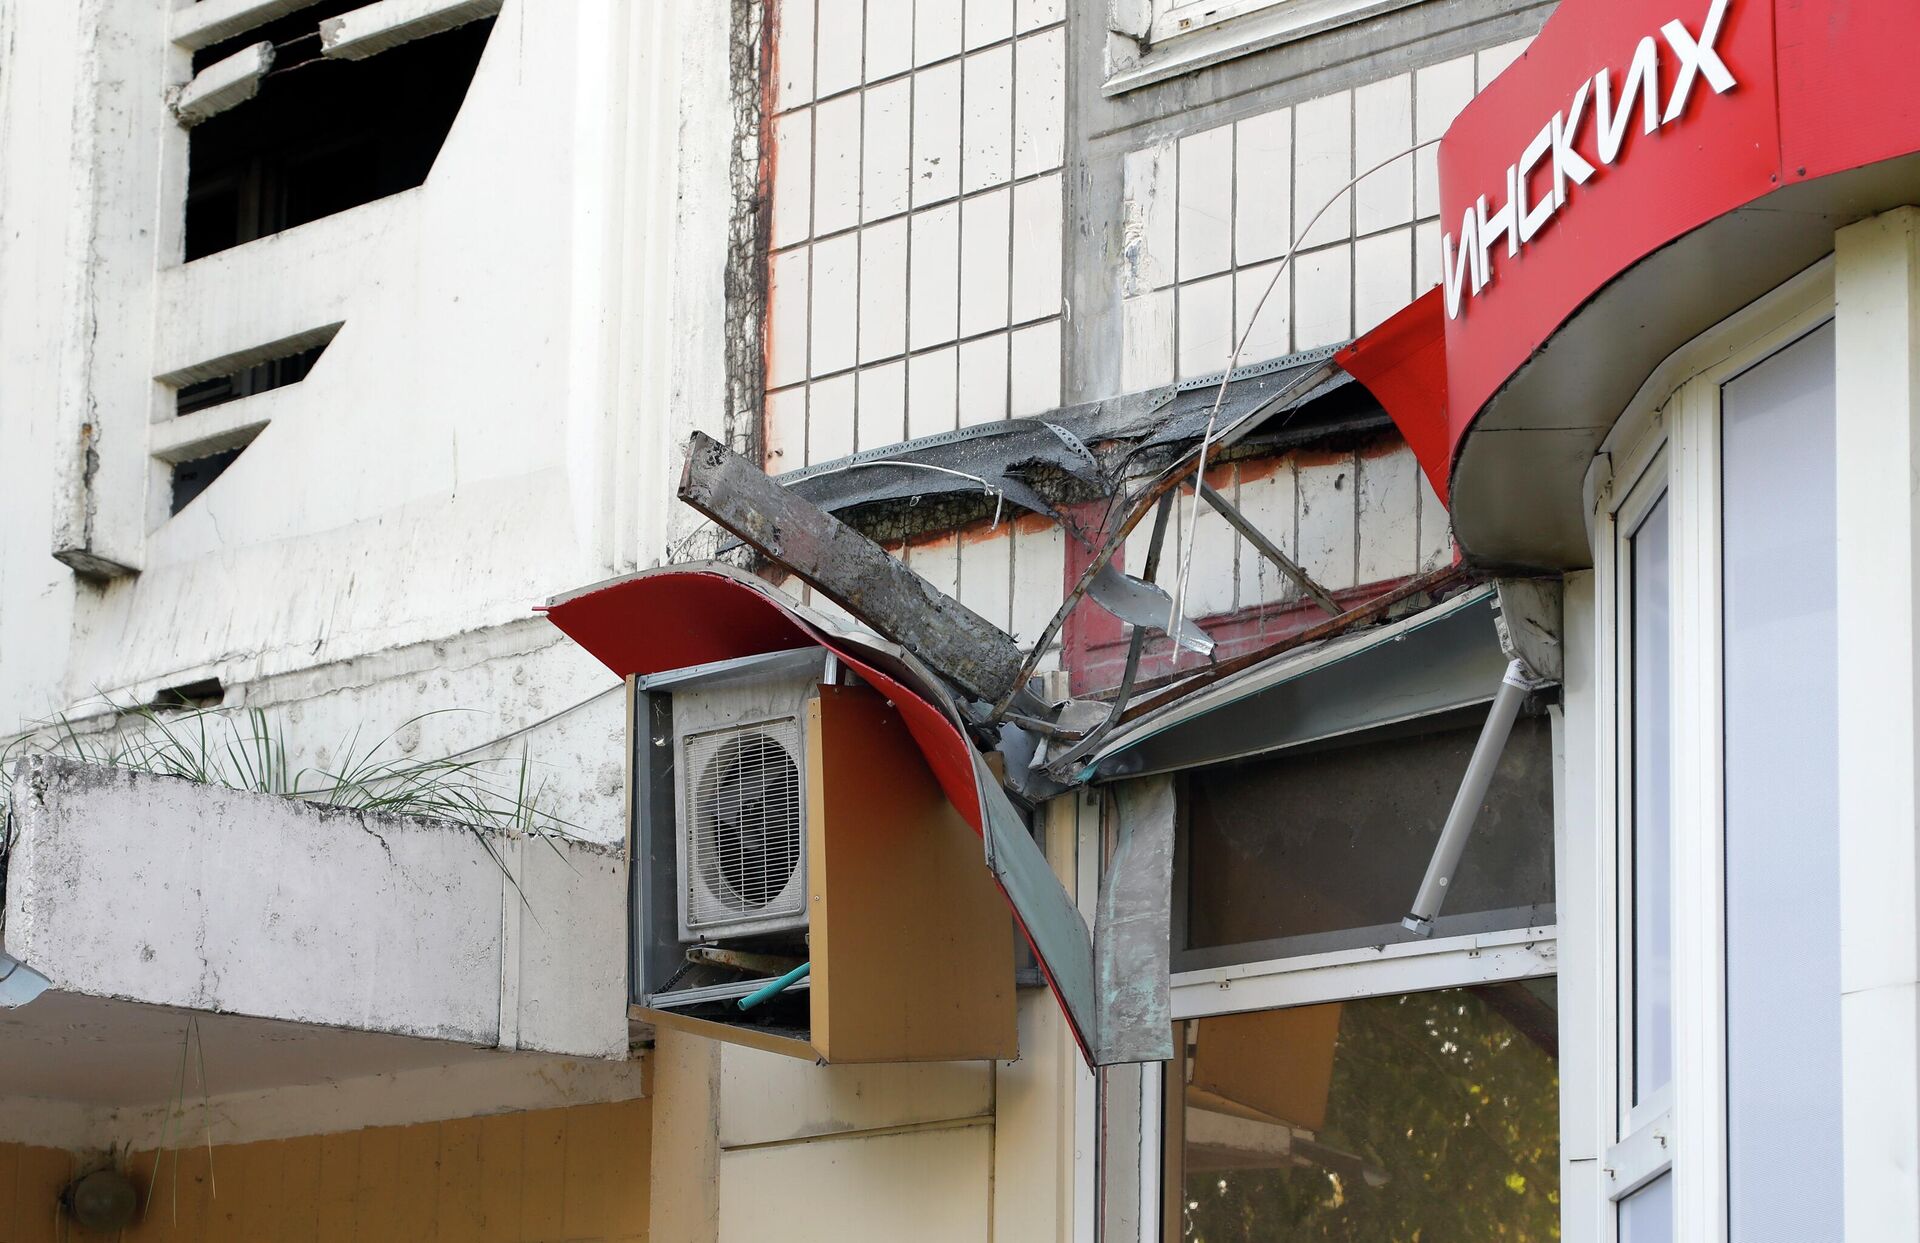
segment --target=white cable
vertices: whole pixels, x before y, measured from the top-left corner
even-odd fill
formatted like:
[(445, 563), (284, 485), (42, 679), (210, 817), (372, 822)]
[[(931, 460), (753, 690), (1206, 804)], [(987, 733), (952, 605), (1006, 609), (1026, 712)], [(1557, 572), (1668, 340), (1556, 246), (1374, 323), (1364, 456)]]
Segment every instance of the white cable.
[(820, 471), (820, 476), (842, 473), (856, 469), (878, 466), (896, 466), (937, 472), (966, 479), (982, 485), (983, 492), (995, 496), (996, 504), (992, 528), (997, 529), (1004, 500), (1004, 491), (982, 476), (952, 468), (900, 459), (877, 459), (853, 463)]
[(1205, 465), (1216, 427), (1217, 416), (1233, 372), (1262, 310), (1304, 239), (1328, 210), (1360, 182), (1371, 175), (1441, 140), (1434, 138), (1417, 144), (1393, 155), (1351, 178), (1319, 209), (1293, 239), (1252, 312), (1233, 350), (1210, 410), (1195, 466), (1198, 476), (1179, 560), (1167, 631), (1172, 635), (1184, 614), (1184, 603), (1190, 572)]

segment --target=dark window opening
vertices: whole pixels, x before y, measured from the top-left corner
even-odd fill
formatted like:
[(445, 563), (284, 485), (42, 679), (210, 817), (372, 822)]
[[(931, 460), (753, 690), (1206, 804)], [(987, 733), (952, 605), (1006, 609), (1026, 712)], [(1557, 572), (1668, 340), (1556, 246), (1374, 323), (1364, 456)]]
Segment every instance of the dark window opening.
[[(1257, 759), (1195, 770), (1183, 778), (1183, 821), (1176, 849), (1174, 968), (1185, 970), (1404, 941), (1399, 923), (1420, 884), (1487, 713), (1477, 707), (1355, 734)], [(1462, 935), (1550, 924), (1554, 919), (1552, 763), (1550, 723), (1542, 716), (1522, 716), (1508, 741), (1434, 935)]]
[(172, 469), (171, 514), (178, 514), (213, 483), (240, 455), (247, 446), (243, 445), (175, 464)]
[(360, 61), (332, 60), (320, 56), (318, 25), (324, 19), (363, 6), (366, 0), (328, 0), (195, 53), (195, 72), (262, 39), (276, 44), (276, 61), (256, 97), (191, 129), (184, 257), (189, 261), (423, 184), (461, 106), (494, 22), (489, 18), (402, 45)]
[(218, 707), (224, 700), (225, 693), (223, 683), (216, 677), (201, 680), (161, 690), (155, 697), (152, 707), (158, 710), (191, 710)]
[(176, 390), (176, 415), (185, 415), (253, 395), (296, 383), (306, 378), (314, 364), (327, 347), (328, 341), (319, 345), (279, 358), (264, 361), (231, 374), (182, 385)]

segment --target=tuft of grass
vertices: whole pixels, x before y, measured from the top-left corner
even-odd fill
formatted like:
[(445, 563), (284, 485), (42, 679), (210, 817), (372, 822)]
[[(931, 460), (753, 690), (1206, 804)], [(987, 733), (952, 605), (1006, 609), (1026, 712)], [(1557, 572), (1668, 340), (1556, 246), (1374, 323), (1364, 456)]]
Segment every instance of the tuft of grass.
[(358, 729), (347, 738), (333, 767), (292, 767), (282, 726), (260, 708), (214, 708), (168, 711), (142, 705), (122, 706), (109, 703), (113, 721), (105, 727), (82, 730), (64, 715), (0, 748), (0, 806), (4, 806), (15, 762), (28, 755), (49, 754), (136, 771), (178, 777), (209, 785), (379, 813), (447, 820), (478, 831), (487, 829), (517, 831), (550, 840), (578, 829), (545, 808), (545, 782), (535, 783), (524, 744), (515, 771), (495, 771), (504, 761), (481, 758), (413, 759), (397, 752), (395, 738), (436, 711), (411, 718), (373, 743), (362, 746)]

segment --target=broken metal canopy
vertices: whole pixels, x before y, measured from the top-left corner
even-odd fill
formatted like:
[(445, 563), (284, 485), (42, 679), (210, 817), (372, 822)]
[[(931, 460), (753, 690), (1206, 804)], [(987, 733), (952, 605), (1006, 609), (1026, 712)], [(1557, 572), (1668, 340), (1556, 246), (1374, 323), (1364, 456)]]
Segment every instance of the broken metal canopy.
[(1336, 354), (1331, 347), (1237, 368), (1220, 393), (1224, 372), (1105, 400), (1063, 407), (1039, 416), (978, 425), (871, 450), (779, 475), (777, 482), (829, 513), (938, 497), (994, 494), (1008, 503), (1052, 517), (1059, 500), (1103, 498), (1121, 489), (1136, 462), (1157, 462), (1154, 450), (1170, 455), (1200, 441), (1218, 398), (1217, 425), (1230, 426), (1252, 416), (1268, 422), (1244, 443), (1249, 447), (1285, 448), (1339, 434), (1373, 432), (1392, 426), (1384, 410), (1343, 372), (1300, 393), (1290, 387)]
[(726, 564), (713, 562), (643, 571), (555, 597), (543, 609), (550, 621), (623, 679), (814, 646), (825, 647), (893, 703), (951, 804), (982, 837), (986, 864), (1005, 894), (1081, 1047), (1090, 1059), (1099, 1042), (1091, 933), (983, 755), (968, 741), (960, 708), (945, 684), (908, 651), (866, 632), (855, 630), (796, 604), (763, 581)]
[(1095, 782), (1119, 781), (1243, 759), (1293, 746), (1490, 702), (1509, 663), (1496, 623), (1497, 590), (1490, 584), (1479, 586), (1397, 622), (1328, 639), (1230, 676), (1118, 728), (1089, 759), (1082, 778)]

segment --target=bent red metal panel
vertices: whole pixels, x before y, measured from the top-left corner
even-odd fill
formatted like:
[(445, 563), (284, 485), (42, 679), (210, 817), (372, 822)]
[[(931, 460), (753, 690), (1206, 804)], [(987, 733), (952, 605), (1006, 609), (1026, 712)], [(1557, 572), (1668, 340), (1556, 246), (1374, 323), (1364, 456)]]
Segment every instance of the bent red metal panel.
[(982, 814), (974, 781), (971, 747), (941, 710), (809, 624), (769, 596), (719, 573), (691, 571), (638, 576), (591, 588), (562, 599), (544, 609), (550, 621), (619, 676), (645, 675), (812, 645), (827, 647), (893, 700), (948, 798), (978, 832)]
[(1390, 413), (1442, 503), (1449, 497), (1447, 470), (1451, 441), (1449, 437), (1447, 371), (1444, 334), (1445, 314), (1440, 290), (1434, 289), (1334, 355), (1336, 363), (1368, 389)]
[[(542, 609), (550, 621), (622, 679), (813, 645), (828, 649), (892, 702), (950, 802), (983, 839), (989, 835), (979, 784), (982, 779), (977, 752), (945, 710), (863, 657), (860, 650), (810, 624), (775, 595), (775, 590), (714, 569), (645, 572), (567, 594)], [(1081, 974), (1067, 965), (1051, 963), (997, 871), (995, 875), (1083, 1054), (1091, 1060), (1086, 1002), (1071, 997), (1057, 973)]]

